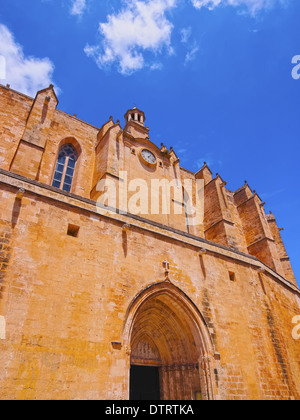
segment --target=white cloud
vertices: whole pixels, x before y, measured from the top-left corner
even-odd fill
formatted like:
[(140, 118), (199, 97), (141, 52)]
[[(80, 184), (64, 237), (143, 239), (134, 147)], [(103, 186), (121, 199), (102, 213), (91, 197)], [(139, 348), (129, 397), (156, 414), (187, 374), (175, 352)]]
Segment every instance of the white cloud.
[(147, 51), (156, 54), (160, 53), (164, 49), (169, 54), (174, 53), (171, 44), (171, 35), (173, 27), (172, 23), (166, 18), (166, 12), (176, 6), (177, 0), (151, 0), (147, 1), (137, 0), (126, 0), (126, 5), (119, 13), (107, 16), (107, 22), (100, 24), (99, 30), (103, 38), (102, 44), (97, 46), (86, 46), (85, 51), (87, 55), (94, 58), (101, 69), (116, 62), (119, 67), (119, 71), (123, 74), (129, 74), (142, 68), (146, 65), (144, 55)]
[(191, 47), (189, 51), (187, 53), (185, 59), (185, 64), (186, 64), (194, 60), (195, 60), (197, 52), (199, 51), (199, 47), (195, 42)]
[(185, 44), (188, 43), (189, 40), (191, 36), (192, 30), (192, 28), (190, 27), (186, 27), (188, 28), (184, 28), (180, 31), (181, 37), (181, 42)]
[(47, 58), (42, 59), (29, 56), (25, 57), (22, 46), (17, 43), (16, 42), (13, 35), (6, 26), (0, 24), (0, 56), (4, 57), (5, 61), (5, 79), (0, 82), (10, 84), (14, 89), (34, 97), (37, 91), (49, 86), (53, 82), (52, 77), (54, 69), (53, 63)]
[(150, 70), (161, 70), (163, 67), (162, 63), (156, 62), (158, 63), (153, 63), (155, 64), (150, 65)]
[(192, 35), (192, 28), (190, 27), (185, 27), (187, 28), (183, 28), (180, 32), (182, 45), (183, 43), (187, 48), (187, 52), (185, 58), (184, 64), (186, 65), (190, 62), (194, 60), (195, 60), (197, 53), (200, 49), (198, 43), (194, 40), (191, 39)]
[[(145, 67), (152, 69), (162, 68), (162, 65), (153, 67), (153, 54), (156, 61), (157, 54), (167, 53), (169, 56), (176, 53), (171, 43), (171, 37), (174, 26), (167, 14), (171, 10), (177, 7), (179, 0), (123, 0), (124, 6), (121, 11), (108, 15), (106, 22), (99, 24), (99, 33), (102, 39), (96, 46), (86, 45), (84, 50), (88, 57), (92, 57), (101, 69), (116, 64), (120, 73), (125, 74), (130, 74)], [(269, 8), (277, 4), (285, 4), (288, 0), (189, 0), (197, 10), (205, 7), (211, 10), (219, 6), (244, 7), (245, 11), (253, 15), (264, 9)], [(191, 42), (192, 27), (187, 27), (180, 30), (181, 43), (189, 46), (185, 59), (184, 64), (194, 60), (199, 49), (195, 41)], [(78, 7), (78, 14), (86, 5), (86, 0), (73, 0)], [(151, 59), (148, 54), (152, 53)]]
[(87, 0), (73, 0), (72, 4), (71, 13), (73, 15), (78, 16), (82, 16), (86, 8), (87, 4)]
[(199, 9), (203, 7), (206, 7), (212, 10), (218, 6), (231, 6), (236, 7), (243, 6), (248, 9), (251, 14), (255, 14), (261, 10), (264, 9), (270, 8), (277, 4), (284, 4), (287, 0), (191, 0), (195, 8)]

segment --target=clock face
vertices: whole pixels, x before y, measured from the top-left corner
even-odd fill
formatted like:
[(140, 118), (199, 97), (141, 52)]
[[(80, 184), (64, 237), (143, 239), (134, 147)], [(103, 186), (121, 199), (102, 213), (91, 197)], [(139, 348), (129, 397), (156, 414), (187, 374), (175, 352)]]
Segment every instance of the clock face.
[(143, 159), (144, 157), (145, 161), (151, 164), (157, 163), (156, 162), (156, 158), (154, 154), (150, 151), (146, 149), (145, 149), (141, 152)]

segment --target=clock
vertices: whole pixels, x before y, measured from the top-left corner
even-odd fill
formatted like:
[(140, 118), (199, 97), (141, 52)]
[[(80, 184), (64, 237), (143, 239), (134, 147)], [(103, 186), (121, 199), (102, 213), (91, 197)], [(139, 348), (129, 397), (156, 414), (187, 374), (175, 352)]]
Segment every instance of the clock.
[(154, 165), (156, 162), (156, 158), (154, 154), (150, 151), (146, 149), (144, 149), (141, 151), (141, 155), (144, 160), (149, 164)]

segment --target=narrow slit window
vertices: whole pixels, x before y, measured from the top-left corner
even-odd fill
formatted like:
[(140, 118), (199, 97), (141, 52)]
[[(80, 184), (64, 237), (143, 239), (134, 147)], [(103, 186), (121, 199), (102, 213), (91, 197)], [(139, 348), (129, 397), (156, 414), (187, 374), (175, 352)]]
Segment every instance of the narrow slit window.
[(67, 192), (71, 191), (72, 184), (74, 175), (75, 167), (78, 157), (77, 153), (74, 147), (70, 144), (65, 144), (60, 150), (58, 158), (55, 172), (53, 180), (52, 186), (63, 190)]
[(236, 276), (234, 272), (229, 272), (229, 275), (230, 281), (235, 282), (236, 280)]
[(70, 236), (77, 238), (79, 234), (80, 227), (75, 225), (69, 224), (68, 227), (67, 235)]

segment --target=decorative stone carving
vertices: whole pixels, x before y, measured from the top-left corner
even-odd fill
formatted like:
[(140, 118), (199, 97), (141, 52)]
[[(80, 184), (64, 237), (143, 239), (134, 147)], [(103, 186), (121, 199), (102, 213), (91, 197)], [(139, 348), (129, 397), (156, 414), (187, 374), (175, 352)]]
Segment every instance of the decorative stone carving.
[(155, 343), (151, 343), (146, 339), (142, 339), (144, 340), (139, 341), (136, 346), (132, 349), (131, 357), (133, 361), (148, 362), (153, 361), (160, 362), (160, 356), (158, 351), (154, 344)]

